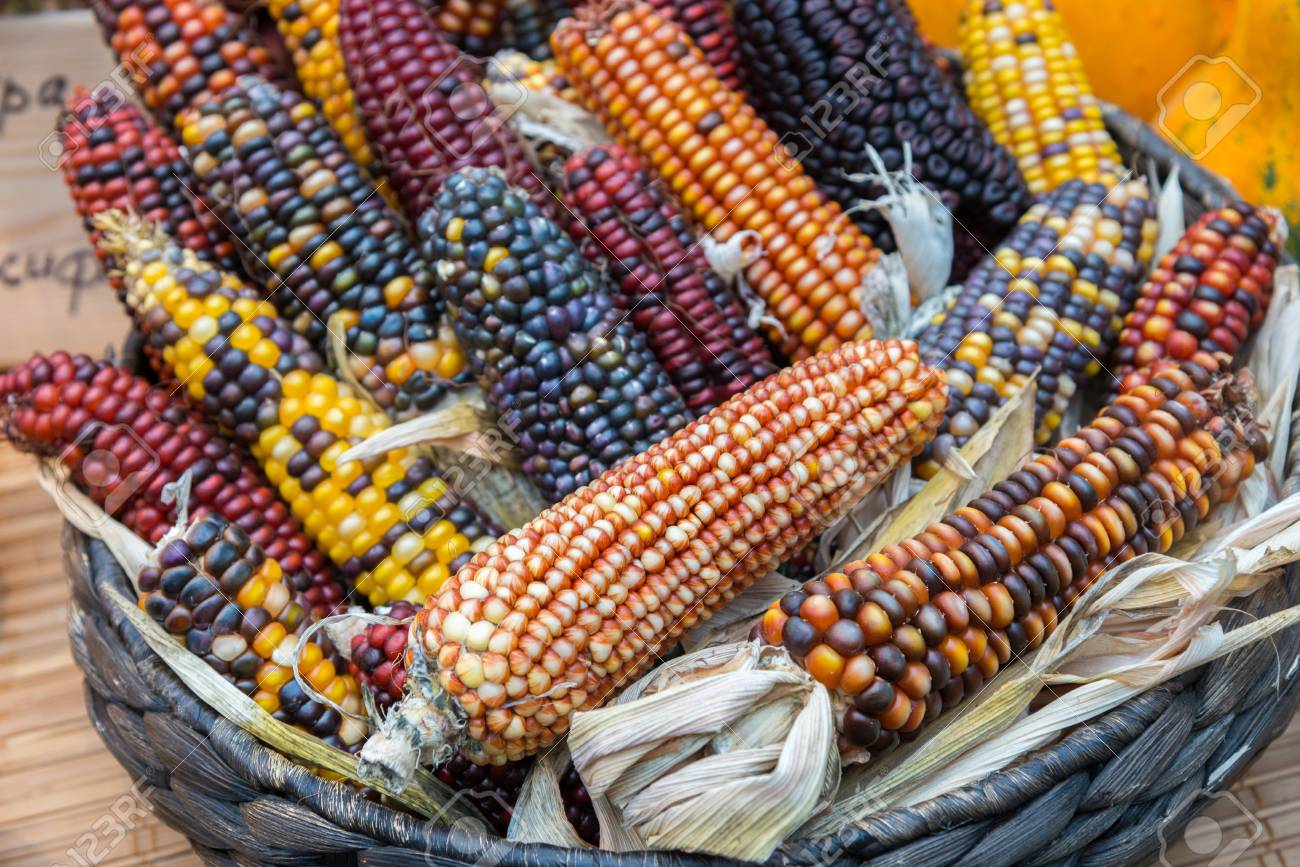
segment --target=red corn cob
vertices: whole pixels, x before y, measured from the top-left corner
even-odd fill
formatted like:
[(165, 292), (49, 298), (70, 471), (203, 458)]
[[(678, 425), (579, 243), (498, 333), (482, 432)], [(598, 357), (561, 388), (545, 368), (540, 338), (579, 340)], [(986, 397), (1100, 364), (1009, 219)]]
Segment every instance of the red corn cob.
[(332, 568), (304, 534), (301, 525), (262, 477), (251, 457), (223, 435), (184, 400), (109, 362), (58, 352), (47, 358), (37, 355), (0, 377), (5, 435), (19, 448), (36, 454), (57, 456), (72, 470), (74, 479), (109, 513), (147, 541), (157, 543), (176, 520), (176, 505), (163, 502), (163, 488), (190, 472), (189, 514), (196, 519), (215, 513), (248, 532), (255, 543), (280, 564), (287, 577), (303, 576), (293, 588), (317, 617), (327, 615), (344, 600), (345, 591)]
[(691, 38), (714, 68), (721, 80), (728, 88), (739, 91), (744, 89), (740, 58), (740, 43), (726, 0), (646, 0), (660, 14), (674, 20)]
[(89, 0), (109, 44), (130, 74), (142, 100), (165, 129), (172, 130), (178, 125), (178, 117), (187, 107), (203, 105), (234, 85), (239, 76), (250, 73), (281, 84), (289, 79), (284, 70), (276, 64), (259, 35), (238, 16), (216, 0)]
[(1122, 381), (1137, 370), (1167, 357), (1177, 360), (1195, 359), (1204, 366), (1208, 356), (1221, 352), (1233, 357), (1252, 332), (1262, 324), (1272, 292), (1273, 274), (1284, 237), (1281, 224), (1275, 215), (1240, 202), (1204, 213), (1151, 273), (1124, 324), (1114, 356), (1117, 375)]
[[(65, 182), (99, 259), (107, 266), (111, 256), (99, 247), (100, 233), (92, 226), (93, 215), (112, 209), (129, 210), (160, 225), (167, 234), (202, 258), (230, 271), (239, 269), (233, 239), (196, 193), (198, 187), (188, 164), (173, 141), (133, 104), (90, 94), (82, 90), (70, 100), (60, 121), (64, 155), (62, 165)], [(120, 279), (109, 277), (121, 297)]]
[(339, 35), (347, 69), (366, 125), (366, 131), (408, 217), (414, 222), (429, 206), (446, 177), (461, 167), (500, 167), (511, 184), (522, 188), (543, 207), (552, 207), (551, 198), (533, 172), (522, 146), (509, 129), (478, 82), (477, 63), (461, 54), (439, 29), (440, 18), (450, 12), (448, 6), (437, 16), (416, 0), (342, 0), (340, 11)]
[(706, 260), (684, 216), (629, 151), (619, 145), (589, 147), (567, 160), (564, 182), (564, 204), (579, 218), (570, 222), (570, 229), (590, 260), (604, 262), (622, 290), (621, 300), (690, 408), (700, 414), (776, 370), (766, 345), (746, 324), (744, 309)]

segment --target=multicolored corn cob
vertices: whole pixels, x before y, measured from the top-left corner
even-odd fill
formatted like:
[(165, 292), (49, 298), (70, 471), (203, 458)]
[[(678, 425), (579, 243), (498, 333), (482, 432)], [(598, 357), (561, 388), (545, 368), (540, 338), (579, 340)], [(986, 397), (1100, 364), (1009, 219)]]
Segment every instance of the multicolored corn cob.
[(434, 19), (438, 31), (442, 32), (458, 49), (477, 57), (487, 57), (498, 49), (508, 0), (440, 0), (434, 7)]
[(677, 23), (701, 51), (717, 73), (722, 83), (729, 89), (739, 92), (745, 89), (741, 58), (742, 43), (733, 20), (732, 10), (726, 0), (647, 0), (657, 13)]
[[(784, 369), (596, 480), (481, 552), (421, 610), (412, 630), (449, 700), (463, 711), (466, 726), (442, 729), (474, 761), (498, 763), (539, 751), (566, 733), (572, 712), (597, 706), (658, 660), (655, 655), (796, 551), (918, 450), (940, 421), (945, 398), (940, 373), (921, 364), (915, 344), (901, 341), (854, 342)], [(413, 713), (430, 732), (449, 720), (427, 703), (422, 706), (408, 679), (408, 697), (362, 754), (362, 771), (401, 781), (405, 757), (413, 745), (403, 715)]]
[(348, 581), (375, 606), (402, 599), (420, 603), (497, 533), (497, 527), (468, 500), (449, 490), (429, 459), (408, 449), (396, 449), (377, 459), (338, 463), (344, 451), (389, 424), (387, 416), (364, 401), (352, 387), (325, 372), (321, 359), (255, 291), (154, 234), (136, 220), (105, 233), (116, 251), (137, 323), (170, 377), (184, 384), (193, 400), (245, 443), (320, 551), (325, 552)]
[(689, 420), (682, 399), (625, 311), (614, 304), (613, 293), (564, 232), (496, 170), (465, 169), (450, 176), (420, 226), (427, 261), (433, 266), (453, 324), (493, 408), (523, 456), (522, 468), (550, 503), (592, 482), (602, 473), (680, 428)]
[(106, 40), (128, 72), (142, 100), (165, 130), (177, 130), (182, 112), (212, 100), (234, 86), (239, 77), (250, 73), (270, 81), (285, 82), (286, 72), (276, 64), (256, 31), (218, 0), (89, 0), (89, 5), (100, 24)]
[[(873, 147), (888, 172), (904, 170), (906, 146), (912, 154), (914, 176), (932, 190), (952, 214), (954, 236), (972, 234), (980, 246), (991, 247), (1003, 239), (1028, 204), (1028, 192), (1012, 157), (971, 110), (951, 80), (934, 63), (903, 0), (867, 0), (850, 4), (821, 0), (796, 4), (780, 0), (737, 0), (734, 11), (746, 76), (753, 82), (748, 99), (825, 192), (845, 208), (887, 195), (867, 150)], [(855, 223), (884, 251), (896, 248), (885, 214), (874, 208), (851, 211)]]
[(159, 554), (158, 564), (144, 568), (138, 576), (141, 609), (274, 717), (311, 733), (328, 744), (351, 752), (359, 748), (367, 733), (366, 723), (346, 717), (306, 692), (293, 678), (293, 660), (298, 655), (300, 673), (316, 691), (352, 714), (364, 713), (357, 680), (339, 670), (331, 656), (316, 642), (299, 643), (298, 632), (309, 622), (291, 597), (292, 579), (239, 528), (217, 515), (208, 515), (189, 527), (182, 538), (169, 541)]
[[(371, 691), (377, 707), (384, 710), (402, 699), (407, 675), (405, 657), (410, 626), (403, 624), (373, 623), (352, 637), (348, 651), (350, 672)], [(399, 601), (380, 609), (376, 612), (399, 621), (411, 621), (419, 609), (409, 602)]]
[(418, 0), (341, 0), (340, 40), (369, 136), (408, 218), (414, 222), (428, 210), (445, 179), (454, 171), (467, 166), (495, 166), (504, 171), (512, 183), (523, 188), (546, 208), (551, 198), (533, 172), (526, 154), (478, 81), (477, 63), (461, 54), (434, 22), (441, 18)]
[(1167, 357), (1178, 360), (1195, 359), (1205, 363), (1205, 356), (1220, 352), (1235, 356), (1252, 331), (1261, 325), (1272, 293), (1274, 272), (1284, 238), (1284, 228), (1276, 215), (1239, 202), (1203, 214), (1151, 273), (1124, 324), (1113, 358), (1115, 376), (1121, 380), (1139, 369)]
[(558, 64), (615, 137), (661, 175), (669, 189), (704, 228), (725, 242), (745, 229), (757, 232), (757, 256), (744, 275), (782, 326), (785, 334), (771, 334), (790, 358), (801, 358), (870, 336), (871, 326), (862, 312), (862, 283), (880, 254), (867, 237), (817, 187), (740, 94), (728, 88), (683, 30), (645, 4), (618, 0), (598, 0), (558, 26), (552, 40)]
[(324, 348), (328, 330), (341, 332), (347, 352), (339, 361), (376, 403), (398, 418), (426, 411), (445, 395), (447, 384), (464, 367), (464, 354), (449, 335), (439, 334), (437, 300), (431, 274), (408, 240), (402, 219), (389, 207), (310, 101), (266, 83), (246, 77), (219, 100), (188, 117), (182, 135), (207, 198), (219, 202), (226, 222), (240, 238), (250, 274), (263, 278), (276, 304), (297, 329)]
[(0, 397), (5, 436), (22, 451), (59, 458), (72, 473), (72, 479), (117, 520), (149, 542), (156, 543), (176, 524), (178, 504), (164, 499), (164, 489), (189, 473), (190, 483), (187, 511), (193, 519), (216, 513), (251, 535), (251, 541), (282, 566), (294, 597), (317, 618), (333, 614), (347, 593), (333, 568), (304, 535), (302, 526), (270, 487), (244, 450), (229, 440), (180, 397), (108, 362), (57, 352), (47, 358), (37, 354), (0, 377)]
[(1148, 551), (1164, 552), (1221, 504), (1234, 498), (1238, 486), (1267, 453), (1267, 442), (1251, 420), (1247, 383), (1213, 382), (1202, 368), (1194, 372), (1171, 370), (1115, 401), (1089, 425), (1048, 453), (1038, 455), (991, 490), (912, 537), (788, 593), (764, 614), (757, 631), (768, 644), (782, 645), (820, 682), (838, 694), (840, 751), (854, 758), (881, 754), (975, 692), (1011, 660), (1038, 645), (1066, 608), (1105, 569)]
[(1141, 279), (1152, 256), (1157, 232), (1154, 206), (1144, 181), (1133, 180), (1110, 186), (1070, 180), (1034, 204), (999, 248), (972, 272), (949, 307), (918, 338), (928, 363), (944, 368), (951, 400), (943, 429), (915, 470), (925, 479), (933, 475), (948, 450), (962, 445), (1037, 371), (1036, 442), (1044, 445), (1058, 426), (1068, 403), (1084, 380), (1097, 374), (1118, 338), (1123, 315), (1131, 308)]
[(506, 0), (501, 30), (501, 44), (503, 49), (517, 51), (537, 60), (545, 60), (552, 57), (549, 40), (550, 36), (558, 22), (573, 13), (569, 0)]
[(109, 255), (99, 248), (92, 216), (111, 209), (128, 210), (158, 224), (172, 237), (204, 259), (230, 271), (239, 267), (233, 238), (197, 195), (198, 186), (186, 161), (173, 141), (132, 103), (105, 94), (93, 95), (81, 90), (71, 98), (60, 121), (64, 157), (62, 163), (64, 179), (98, 257), (107, 268)]
[(354, 160), (364, 168), (370, 168), (373, 159), (354, 93), (349, 83), (339, 42), (339, 0), (270, 0), (268, 8), (291, 55), (304, 94), (318, 104), (329, 123)]
[(1049, 191), (1074, 178), (1092, 182), (1107, 174), (1119, 174), (1123, 164), (1115, 144), (1106, 130), (1100, 108), (1089, 84), (1082, 63), (1051, 0), (967, 0), (959, 42), (965, 69), (965, 89), (970, 106), (987, 123), (996, 140), (1012, 151), (1030, 191), (1037, 194)]
[(563, 186), (565, 207), (578, 218), (570, 222), (576, 239), (587, 258), (603, 266), (621, 290), (618, 301), (641, 332), (691, 411), (698, 415), (776, 371), (772, 358), (761, 338), (748, 327), (744, 308), (719, 276), (711, 270), (687, 220), (635, 157), (620, 145), (588, 147), (568, 160)]

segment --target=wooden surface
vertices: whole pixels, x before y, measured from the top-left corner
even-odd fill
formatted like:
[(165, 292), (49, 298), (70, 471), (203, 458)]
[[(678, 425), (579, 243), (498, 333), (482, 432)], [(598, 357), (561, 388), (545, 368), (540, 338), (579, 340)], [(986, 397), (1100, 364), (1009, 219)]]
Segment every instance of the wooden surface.
[[(147, 810), (147, 799), (132, 794), (132, 781), (102, 745), (84, 713), (81, 675), (71, 658), (66, 631), (67, 588), (58, 541), (62, 519), (35, 482), (32, 460), (0, 445), (0, 865), (166, 865), (170, 867), (199, 864), (180, 835), (160, 824)], [(1203, 853), (1211, 853), (1210, 844), (1231, 845), (1238, 839), (1250, 843), (1236, 860), (1213, 861), (1225, 867), (1300, 867), (1300, 723), (1294, 723), (1235, 787), (1233, 799), (1221, 798), (1189, 840)], [(1213, 856), (1199, 855), (1184, 840), (1171, 848), (1167, 862), (1175, 867), (1211, 863)]]
[(127, 319), (107, 285), (76, 214), (62, 178), (54, 128), (63, 105), (78, 84), (90, 90), (109, 88), (115, 93), (130, 92), (87, 9), (5, 17), (0, 22), (0, 189), (4, 195), (4, 207), (0, 209), (0, 294), (6, 314), (0, 318), (0, 368), (26, 359), (32, 352), (62, 349), (100, 355), (109, 343), (118, 343), (127, 330)]

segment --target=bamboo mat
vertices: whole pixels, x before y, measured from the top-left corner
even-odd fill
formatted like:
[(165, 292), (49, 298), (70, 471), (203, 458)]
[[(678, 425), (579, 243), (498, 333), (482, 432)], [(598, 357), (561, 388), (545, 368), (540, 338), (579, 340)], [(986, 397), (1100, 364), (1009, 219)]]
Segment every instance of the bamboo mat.
[[(181, 835), (161, 824), (132, 793), (132, 781), (102, 745), (84, 713), (81, 675), (71, 658), (65, 627), (68, 593), (58, 542), (62, 519), (35, 482), (32, 461), (0, 443), (0, 864), (123, 867), (138, 865), (177, 867), (199, 864)], [(1250, 848), (1234, 860), (1213, 861), (1227, 867), (1300, 867), (1300, 721), (1295, 724), (1265, 752), (1233, 790), (1233, 799), (1221, 798), (1188, 838), (1170, 851), (1167, 863), (1176, 867), (1211, 863), (1218, 846), (1240, 839), (1252, 840)]]

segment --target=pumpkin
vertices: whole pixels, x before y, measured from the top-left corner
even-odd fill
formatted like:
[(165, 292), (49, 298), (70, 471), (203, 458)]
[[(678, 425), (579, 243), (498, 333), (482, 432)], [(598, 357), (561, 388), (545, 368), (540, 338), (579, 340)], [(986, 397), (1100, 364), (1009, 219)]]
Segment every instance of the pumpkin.
[[(1243, 0), (1178, 0), (1055, 0), (1081, 58), (1095, 94), (1142, 118), (1154, 118), (1157, 112), (1157, 95), (1191, 58), (1199, 54), (1212, 55), (1225, 38), (1236, 7)], [(965, 0), (909, 0), (925, 36), (941, 46), (957, 47), (959, 18)]]

